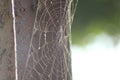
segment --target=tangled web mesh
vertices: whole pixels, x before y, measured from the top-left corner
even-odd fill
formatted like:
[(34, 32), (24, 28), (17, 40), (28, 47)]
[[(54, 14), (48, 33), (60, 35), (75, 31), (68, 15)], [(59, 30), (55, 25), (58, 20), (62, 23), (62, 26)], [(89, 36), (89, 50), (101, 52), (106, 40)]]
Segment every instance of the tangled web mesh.
[[(71, 62), (70, 55), (71, 57), (70, 50), (70, 45), (69, 41), (70, 37), (70, 26), (73, 20), (73, 18), (75, 11), (76, 5), (78, 0), (73, 1), (71, 0), (38, 0), (38, 4), (36, 12), (36, 17), (35, 19), (33, 31), (29, 48), (27, 60), (25, 68), (23, 74), (22, 80), (70, 80), (72, 79), (71, 75)], [(71, 6), (71, 4), (75, 4)]]

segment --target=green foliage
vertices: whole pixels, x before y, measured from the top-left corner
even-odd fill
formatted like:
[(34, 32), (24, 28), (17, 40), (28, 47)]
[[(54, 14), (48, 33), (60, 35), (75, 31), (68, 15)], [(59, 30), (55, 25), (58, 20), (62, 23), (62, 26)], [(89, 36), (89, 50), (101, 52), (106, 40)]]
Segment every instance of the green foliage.
[(75, 16), (74, 21), (72, 27), (72, 40), (73, 44), (77, 44), (84, 45), (92, 41), (96, 35), (100, 34), (100, 33), (104, 32), (110, 35), (111, 36), (115, 36), (119, 34), (120, 34), (120, 0), (79, 0)]

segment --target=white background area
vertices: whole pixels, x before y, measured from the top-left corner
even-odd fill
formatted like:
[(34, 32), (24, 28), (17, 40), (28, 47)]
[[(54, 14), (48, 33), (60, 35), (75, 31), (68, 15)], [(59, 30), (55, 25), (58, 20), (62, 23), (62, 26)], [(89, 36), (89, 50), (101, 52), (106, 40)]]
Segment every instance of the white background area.
[(103, 34), (101, 35), (97, 37), (96, 37), (94, 41), (88, 45), (84, 47), (76, 46), (72, 46), (72, 68), (73, 76), (73, 80), (120, 80), (120, 43), (115, 46), (114, 45), (113, 40), (112, 42), (111, 38), (106, 35)]

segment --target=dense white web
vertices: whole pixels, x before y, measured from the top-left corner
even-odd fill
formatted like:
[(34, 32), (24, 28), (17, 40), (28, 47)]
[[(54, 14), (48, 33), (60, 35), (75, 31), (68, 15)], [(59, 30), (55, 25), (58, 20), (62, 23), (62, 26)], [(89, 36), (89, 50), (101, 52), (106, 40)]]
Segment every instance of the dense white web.
[[(70, 49), (70, 41), (69, 43), (70, 37), (70, 27), (75, 13), (76, 5), (78, 0), (72, 1), (74, 0), (38, 0), (38, 4), (36, 12), (36, 17), (35, 19), (33, 31), (30, 44), (29, 47), (28, 55), (24, 70), (22, 80), (70, 80), (72, 79), (71, 68), (71, 61), (70, 56), (71, 58)], [(71, 5), (72, 4), (74, 5)]]

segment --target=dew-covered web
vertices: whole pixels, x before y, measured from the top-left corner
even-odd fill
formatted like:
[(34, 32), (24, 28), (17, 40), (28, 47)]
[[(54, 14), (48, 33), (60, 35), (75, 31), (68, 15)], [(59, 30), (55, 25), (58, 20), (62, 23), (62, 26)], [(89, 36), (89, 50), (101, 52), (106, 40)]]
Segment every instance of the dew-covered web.
[(71, 74), (71, 62), (70, 55), (71, 57), (70, 50), (70, 46), (69, 48), (70, 42), (69, 43), (70, 35), (70, 27), (73, 20), (74, 12), (75, 14), (76, 5), (78, 0), (72, 1), (74, 0), (38, 0), (38, 4), (36, 12), (36, 17), (35, 19), (33, 31), (29, 48), (27, 60), (25, 68), (23, 74), (22, 80), (70, 80), (72, 79)]

